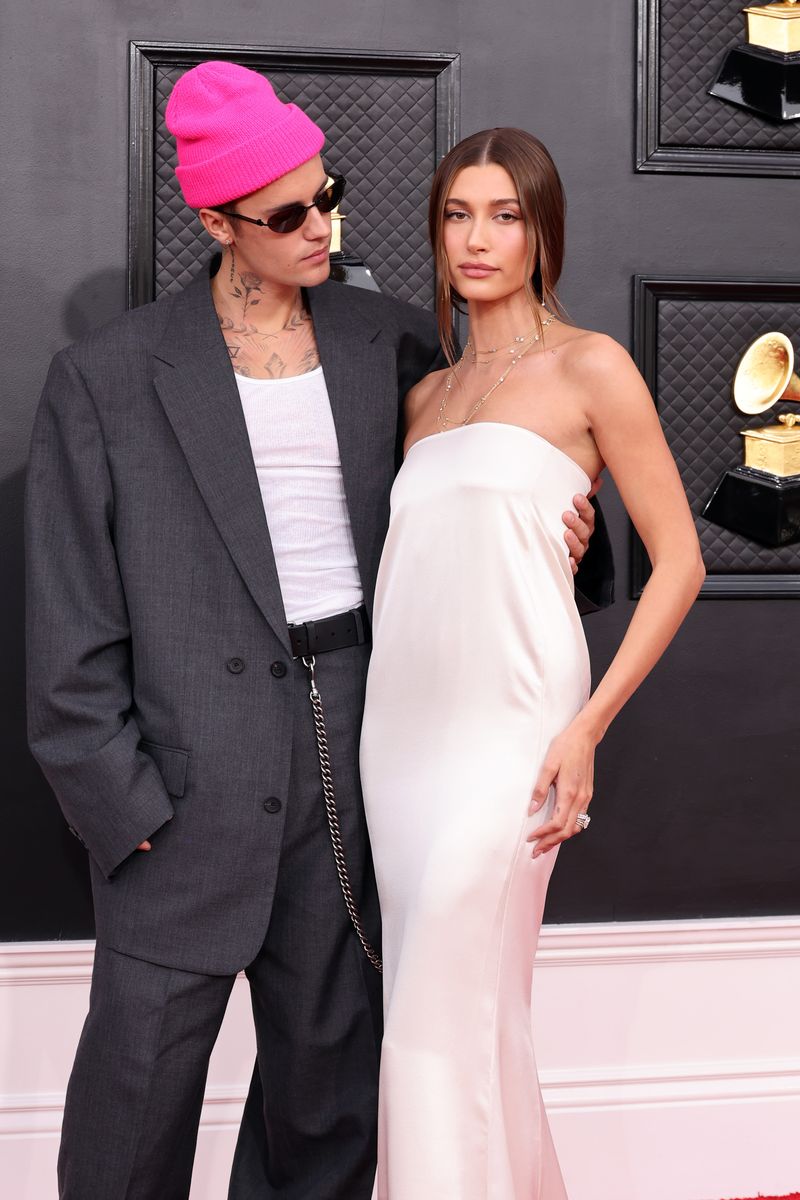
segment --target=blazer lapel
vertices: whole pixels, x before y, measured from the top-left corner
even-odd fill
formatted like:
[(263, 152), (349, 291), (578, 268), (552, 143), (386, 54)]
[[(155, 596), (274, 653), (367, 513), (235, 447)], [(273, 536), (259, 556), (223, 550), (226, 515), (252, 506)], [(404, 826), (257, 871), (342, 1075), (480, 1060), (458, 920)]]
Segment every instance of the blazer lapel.
[(155, 387), (207, 507), (251, 595), (286, 650), (291, 653), (284, 607), (270, 537), (240, 399), (212, 300), (207, 277), (192, 283), (174, 302), (172, 314), (156, 354)]
[(377, 569), (388, 520), (388, 499), (393, 479), (398, 430), (398, 392), (395, 350), (380, 338), (381, 328), (348, 303), (349, 286), (330, 282), (308, 290), (307, 295), (336, 430), (344, 486), (359, 569), (367, 605), (371, 608)]

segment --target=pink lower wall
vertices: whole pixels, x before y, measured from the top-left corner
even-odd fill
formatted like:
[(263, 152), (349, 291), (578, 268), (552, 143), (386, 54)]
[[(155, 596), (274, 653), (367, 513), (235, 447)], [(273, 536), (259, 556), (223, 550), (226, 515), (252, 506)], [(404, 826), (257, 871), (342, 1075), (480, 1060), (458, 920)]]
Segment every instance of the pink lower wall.
[[(571, 1200), (723, 1200), (735, 1196), (785, 1194), (800, 1187), (795, 1133), (800, 1124), (800, 1054), (796, 1034), (796, 999), (800, 982), (800, 917), (544, 927), (538, 959), (535, 989), (535, 1035), (542, 1087)], [(92, 943), (0, 944), (0, 1175), (3, 1196), (13, 1200), (56, 1200), (55, 1165), (65, 1086), (88, 1000)], [(239, 978), (213, 1055), (199, 1138), (191, 1200), (218, 1200), (226, 1194), (228, 1171), (252, 1063), (253, 1041), (247, 983)]]

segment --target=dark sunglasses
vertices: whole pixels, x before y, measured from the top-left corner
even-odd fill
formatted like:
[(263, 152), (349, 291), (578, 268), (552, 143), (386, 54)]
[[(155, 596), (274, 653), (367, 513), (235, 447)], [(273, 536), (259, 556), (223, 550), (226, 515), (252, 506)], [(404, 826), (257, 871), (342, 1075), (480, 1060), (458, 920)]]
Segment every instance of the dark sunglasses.
[(337, 207), (344, 195), (346, 180), (341, 176), (329, 176), (331, 181), (316, 195), (310, 205), (293, 204), (277, 210), (266, 220), (250, 217), (243, 214), (221, 209), (214, 209), (222, 215), (236, 219), (240, 219), (271, 230), (277, 233), (290, 233), (301, 227), (309, 211), (316, 207), (322, 214), (327, 214)]

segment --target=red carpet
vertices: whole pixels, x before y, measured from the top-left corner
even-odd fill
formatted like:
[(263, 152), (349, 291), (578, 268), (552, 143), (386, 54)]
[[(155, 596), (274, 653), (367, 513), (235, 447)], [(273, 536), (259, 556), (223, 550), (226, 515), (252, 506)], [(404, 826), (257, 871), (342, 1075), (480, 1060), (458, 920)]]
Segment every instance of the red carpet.
[(789, 1195), (779, 1197), (775, 1196), (763, 1196), (760, 1194), (756, 1197), (749, 1198), (749, 1200), (800, 1200), (800, 1193), (796, 1192)]

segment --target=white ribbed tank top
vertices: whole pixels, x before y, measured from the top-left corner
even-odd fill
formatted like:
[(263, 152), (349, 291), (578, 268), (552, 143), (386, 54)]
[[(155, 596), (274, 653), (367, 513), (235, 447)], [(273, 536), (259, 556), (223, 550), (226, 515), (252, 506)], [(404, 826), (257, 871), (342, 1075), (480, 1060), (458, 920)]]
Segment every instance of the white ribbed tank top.
[(274, 380), (235, 376), (241, 400), (269, 530), (288, 623), (322, 618), (360, 605), (363, 595), (344, 490), (338, 443), (322, 366), (306, 374)]

